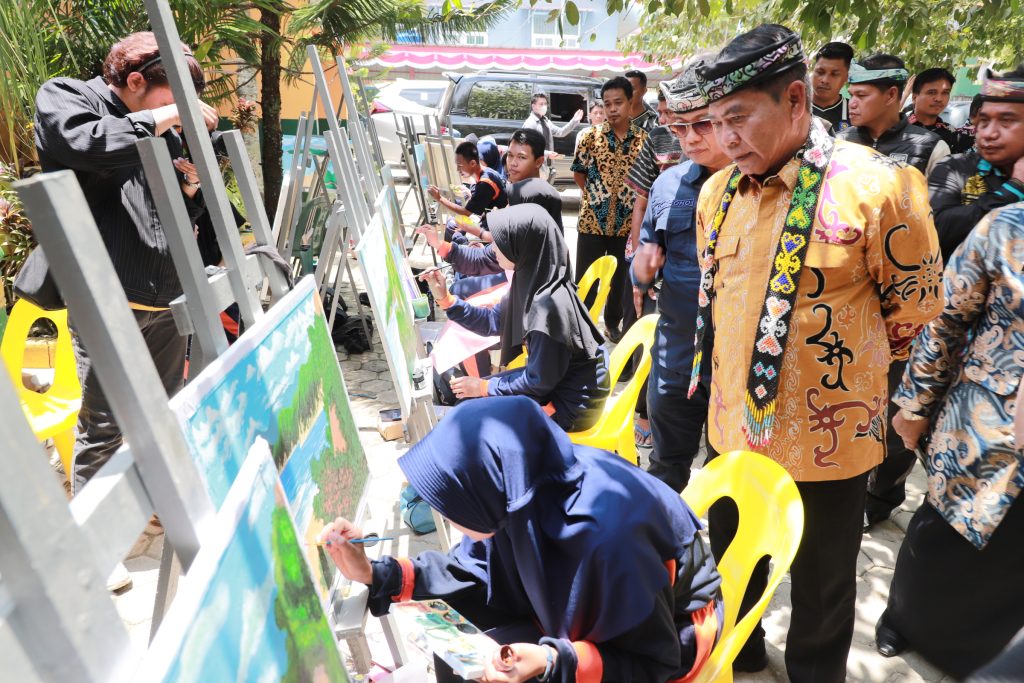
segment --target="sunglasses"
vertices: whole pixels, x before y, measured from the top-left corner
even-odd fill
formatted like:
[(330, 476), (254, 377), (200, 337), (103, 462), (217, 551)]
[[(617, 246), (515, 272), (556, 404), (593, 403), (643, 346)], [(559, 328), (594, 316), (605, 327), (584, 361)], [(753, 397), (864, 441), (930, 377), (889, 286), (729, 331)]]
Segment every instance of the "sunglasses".
[(677, 136), (684, 137), (688, 132), (688, 130), (691, 126), (694, 132), (701, 136), (705, 136), (711, 133), (714, 128), (710, 119), (704, 119), (691, 123), (668, 123), (667, 125)]

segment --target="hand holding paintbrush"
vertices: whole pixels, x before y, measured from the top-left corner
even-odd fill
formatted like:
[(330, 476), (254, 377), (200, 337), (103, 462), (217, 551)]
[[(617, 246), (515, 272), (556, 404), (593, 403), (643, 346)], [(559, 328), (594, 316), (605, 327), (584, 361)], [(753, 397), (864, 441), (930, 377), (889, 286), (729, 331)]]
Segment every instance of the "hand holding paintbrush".
[(322, 546), (344, 576), (349, 580), (367, 584), (372, 583), (372, 571), (370, 562), (366, 555), (365, 548), (368, 537), (350, 521), (339, 517), (324, 528), (318, 536), (317, 543)]

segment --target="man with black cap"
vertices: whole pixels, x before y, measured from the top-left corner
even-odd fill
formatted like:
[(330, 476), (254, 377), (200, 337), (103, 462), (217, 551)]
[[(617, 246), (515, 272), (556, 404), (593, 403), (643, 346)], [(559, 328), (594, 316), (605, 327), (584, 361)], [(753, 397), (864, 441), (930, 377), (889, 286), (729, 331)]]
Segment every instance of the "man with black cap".
[(915, 167), (928, 177), (937, 162), (950, 154), (950, 148), (937, 134), (910, 123), (900, 110), (902, 94), (909, 75), (902, 60), (892, 55), (876, 54), (851, 67), (849, 76), (850, 116), (853, 126), (839, 134), (842, 139), (871, 147), (896, 160)]
[[(798, 35), (781, 25), (764, 25), (734, 39), (699, 75), (719, 144), (734, 164), (713, 175), (702, 188), (697, 210), (698, 248), (702, 255), (696, 343), (690, 391), (697, 391), (705, 354), (710, 355), (712, 378), (707, 433), (709, 456), (737, 449), (758, 451), (783, 466), (795, 479), (805, 510), (803, 537), (791, 569), (791, 617), (785, 655), (788, 678), (797, 683), (839, 683), (846, 680), (846, 662), (853, 634), (857, 560), (859, 554), (867, 473), (883, 459), (888, 366), (892, 357), (904, 357), (916, 333), (941, 310), (941, 262), (921, 174), (870, 149), (831, 138), (820, 121), (813, 117), (804, 55)], [(718, 504), (708, 513), (712, 550), (719, 559), (739, 524), (734, 507)], [(766, 665), (763, 631), (758, 627), (735, 662), (737, 670), (756, 670)], [(739, 612), (743, 613), (762, 593), (767, 579), (767, 560), (756, 567)], [(709, 332), (715, 333), (713, 346), (704, 348)]]
[(708, 409), (708, 387), (703, 382), (693, 397), (688, 397), (689, 369), (692, 365), (697, 294), (700, 284), (695, 233), (695, 211), (700, 189), (711, 175), (731, 163), (718, 144), (707, 116), (707, 102), (697, 86), (697, 71), (711, 56), (692, 59), (677, 80), (661, 84), (672, 119), (667, 125), (689, 159), (664, 171), (652, 184), (631, 271), (633, 285), (643, 294), (660, 278), (659, 312), (646, 399), (646, 408), (653, 444), (648, 471), (679, 492), (688, 484), (692, 462), (699, 449)]

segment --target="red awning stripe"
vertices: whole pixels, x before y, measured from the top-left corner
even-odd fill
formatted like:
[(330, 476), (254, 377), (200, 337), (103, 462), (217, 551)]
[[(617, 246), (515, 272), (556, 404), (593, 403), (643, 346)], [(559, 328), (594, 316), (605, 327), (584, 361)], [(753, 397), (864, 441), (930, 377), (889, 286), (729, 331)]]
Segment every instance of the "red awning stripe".
[[(500, 70), (541, 72), (548, 71), (582, 71), (620, 73), (633, 69), (649, 72), (670, 72), (660, 65), (649, 63), (637, 55), (624, 55), (612, 51), (554, 50), (425, 46), (396, 46), (387, 52), (363, 63), (368, 65), (390, 68), (402, 68), (448, 70)], [(673, 65), (675, 71), (679, 65)]]

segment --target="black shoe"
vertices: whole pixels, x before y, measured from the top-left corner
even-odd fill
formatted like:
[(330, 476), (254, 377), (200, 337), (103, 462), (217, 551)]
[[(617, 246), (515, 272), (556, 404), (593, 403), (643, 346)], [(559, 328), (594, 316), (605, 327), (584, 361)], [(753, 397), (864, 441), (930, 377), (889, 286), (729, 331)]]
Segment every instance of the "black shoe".
[(764, 670), (768, 665), (768, 658), (765, 645), (763, 638), (755, 641), (749, 639), (735, 659), (732, 666), (734, 672), (749, 673), (756, 673)]
[(865, 512), (863, 526), (863, 533), (867, 532), (876, 525), (881, 523), (889, 519), (890, 515), (888, 514), (873, 513)]
[(884, 611), (876, 625), (876, 649), (883, 657), (892, 657), (898, 655), (907, 649), (908, 645), (906, 639), (893, 628), (886, 618), (886, 614)]

